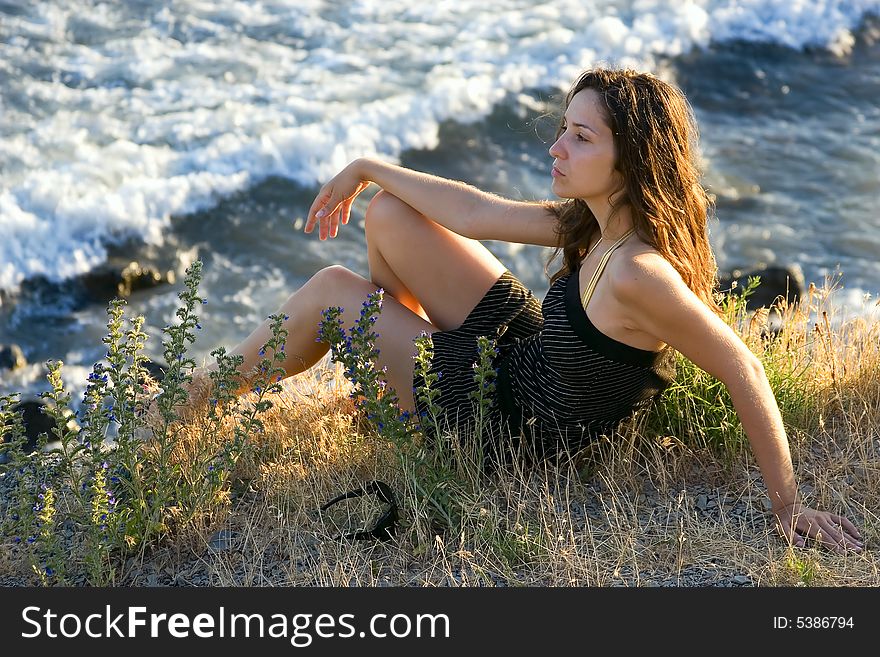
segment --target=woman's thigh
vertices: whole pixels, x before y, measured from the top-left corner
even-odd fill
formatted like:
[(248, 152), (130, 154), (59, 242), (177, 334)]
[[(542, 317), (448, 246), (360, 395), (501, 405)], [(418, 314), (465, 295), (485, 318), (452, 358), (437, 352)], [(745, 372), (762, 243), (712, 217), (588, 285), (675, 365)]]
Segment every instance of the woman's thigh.
[[(396, 278), (415, 298), (427, 314), (433, 324), (441, 330), (450, 330), (459, 327), (471, 311), (507, 268), (481, 242), (460, 235), (429, 219), (398, 198), (386, 192), (379, 192), (373, 198), (367, 211), (365, 223), (368, 247), (378, 253)], [(381, 274), (370, 271), (375, 283), (383, 285)]]

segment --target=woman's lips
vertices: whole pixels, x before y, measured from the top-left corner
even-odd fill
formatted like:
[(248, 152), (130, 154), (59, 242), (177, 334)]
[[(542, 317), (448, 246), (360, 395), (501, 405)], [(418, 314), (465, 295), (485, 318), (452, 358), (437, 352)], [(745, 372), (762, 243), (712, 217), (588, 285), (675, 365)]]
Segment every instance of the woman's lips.
[(551, 175), (554, 177), (564, 177), (564, 174), (561, 172), (554, 166), (555, 167), (552, 167)]

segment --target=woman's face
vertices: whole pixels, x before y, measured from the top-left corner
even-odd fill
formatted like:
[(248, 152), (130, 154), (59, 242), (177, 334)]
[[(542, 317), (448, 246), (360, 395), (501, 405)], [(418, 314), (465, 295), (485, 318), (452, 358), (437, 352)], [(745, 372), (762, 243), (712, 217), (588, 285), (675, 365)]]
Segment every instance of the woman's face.
[(578, 198), (588, 202), (594, 199), (606, 203), (610, 195), (620, 184), (620, 175), (615, 168), (615, 152), (613, 135), (604, 117), (599, 94), (594, 89), (584, 89), (573, 97), (565, 113), (562, 133), (548, 151), (554, 159), (552, 189), (560, 198)]

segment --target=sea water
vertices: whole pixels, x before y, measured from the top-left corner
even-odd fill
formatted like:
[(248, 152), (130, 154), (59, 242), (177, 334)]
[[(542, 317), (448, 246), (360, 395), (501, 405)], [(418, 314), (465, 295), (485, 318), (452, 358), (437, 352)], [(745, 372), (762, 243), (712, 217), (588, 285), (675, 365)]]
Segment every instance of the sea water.
[[(721, 267), (800, 266), (808, 282), (837, 281), (839, 301), (853, 313), (869, 312), (880, 289), (880, 22), (880, 0), (439, 0), (426, 4), (400, 0), (266, 0), (0, 1), (0, 343), (20, 344), (31, 365), (23, 370), (0, 373), (0, 392), (45, 390), (45, 360), (61, 359), (75, 401), (93, 364), (105, 356), (106, 303), (75, 303), (69, 282), (119, 255), (176, 270), (178, 283), (134, 294), (127, 312), (146, 316), (150, 356), (161, 357), (162, 327), (174, 322), (182, 272), (195, 258), (204, 262), (202, 326), (192, 353), (202, 359), (217, 345), (234, 346), (322, 266), (339, 263), (368, 276), (362, 218), (368, 194), (355, 205), (353, 221), (333, 241), (302, 233), (304, 216), (320, 184), (357, 156), (372, 156), (459, 179), (516, 199), (550, 198), (550, 114), (579, 71), (598, 64), (635, 66), (681, 85), (699, 119), (706, 186), (717, 200), (709, 234)], [(541, 297), (547, 288), (544, 247), (485, 242), (488, 248)]]

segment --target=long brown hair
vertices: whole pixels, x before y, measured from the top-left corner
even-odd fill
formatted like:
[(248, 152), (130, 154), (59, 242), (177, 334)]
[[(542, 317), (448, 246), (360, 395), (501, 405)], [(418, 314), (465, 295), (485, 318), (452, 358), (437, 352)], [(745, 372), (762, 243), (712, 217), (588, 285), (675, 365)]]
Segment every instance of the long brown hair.
[[(612, 204), (612, 214), (624, 206), (629, 206), (637, 235), (670, 262), (690, 289), (713, 310), (720, 311), (713, 294), (717, 281), (717, 265), (709, 243), (707, 221), (712, 202), (700, 183), (701, 172), (697, 159), (698, 130), (692, 109), (680, 89), (649, 74), (623, 69), (593, 69), (582, 74), (568, 93), (564, 104), (566, 109), (576, 94), (585, 89), (593, 89), (598, 93), (605, 118), (614, 136), (616, 168), (621, 175), (622, 185), (610, 195), (619, 194)], [(547, 208), (557, 216), (557, 247), (546, 263), (545, 273), (562, 250), (564, 264), (550, 279), (551, 283), (567, 273), (576, 271), (590, 241), (600, 228), (596, 219), (584, 200), (570, 199), (563, 202), (548, 203)], [(557, 137), (563, 130), (561, 122)]]

